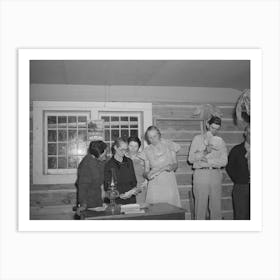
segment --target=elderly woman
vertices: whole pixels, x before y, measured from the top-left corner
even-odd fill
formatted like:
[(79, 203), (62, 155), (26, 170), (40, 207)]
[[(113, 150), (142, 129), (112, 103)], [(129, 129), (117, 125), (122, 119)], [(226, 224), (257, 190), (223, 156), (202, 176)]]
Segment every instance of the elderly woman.
[(116, 203), (121, 204), (125, 204), (136, 203), (136, 196), (135, 198), (137, 181), (136, 178), (133, 163), (131, 159), (125, 156), (128, 149), (128, 145), (127, 141), (121, 138), (115, 140), (112, 146), (112, 153), (113, 155), (109, 161), (105, 164), (104, 175), (104, 184), (105, 190), (108, 190), (108, 185), (109, 187), (113, 175), (111, 170), (114, 170), (115, 175), (115, 179), (117, 182), (117, 188), (120, 194), (120, 197), (116, 199)]
[(180, 149), (180, 145), (168, 140), (162, 139), (161, 134), (158, 128), (154, 126), (150, 126), (147, 130), (145, 134), (145, 138), (149, 145), (142, 151), (139, 157), (143, 159), (145, 163), (145, 175), (148, 180), (148, 186), (146, 198), (146, 203), (168, 203), (175, 206), (181, 207), (181, 204), (175, 175), (174, 171), (177, 169), (178, 165), (176, 154)]
[(139, 153), (139, 150), (141, 146), (141, 142), (139, 138), (135, 136), (132, 136), (128, 138), (128, 151), (127, 155), (133, 162), (136, 177), (137, 181), (137, 192), (136, 199), (137, 203), (144, 203), (146, 199), (146, 188), (147, 184), (146, 180), (143, 175), (144, 175), (144, 161), (140, 158), (138, 157)]
[(91, 208), (102, 206), (103, 202), (102, 195), (104, 176), (104, 161), (106, 158), (106, 150), (107, 146), (104, 142), (100, 141), (92, 141), (89, 146), (88, 153), (81, 161), (78, 167), (78, 175), (76, 183), (77, 188), (77, 192), (78, 205), (80, 205), (77, 210), (77, 214), (79, 215), (81, 211)]

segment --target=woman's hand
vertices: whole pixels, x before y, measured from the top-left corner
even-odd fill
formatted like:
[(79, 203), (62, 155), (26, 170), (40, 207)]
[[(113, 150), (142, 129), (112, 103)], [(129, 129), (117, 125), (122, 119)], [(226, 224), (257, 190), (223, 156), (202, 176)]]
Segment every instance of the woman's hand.
[(137, 189), (136, 187), (122, 194), (120, 194), (120, 198), (123, 199), (127, 199), (131, 197), (132, 195), (136, 195), (137, 193)]
[(168, 165), (164, 167), (164, 170), (169, 172), (174, 171), (178, 168), (178, 167), (177, 163), (171, 163), (173, 164), (168, 164)]
[(77, 208), (76, 213), (79, 217), (80, 216), (82, 211), (85, 211), (86, 209), (86, 207), (85, 206), (81, 206)]

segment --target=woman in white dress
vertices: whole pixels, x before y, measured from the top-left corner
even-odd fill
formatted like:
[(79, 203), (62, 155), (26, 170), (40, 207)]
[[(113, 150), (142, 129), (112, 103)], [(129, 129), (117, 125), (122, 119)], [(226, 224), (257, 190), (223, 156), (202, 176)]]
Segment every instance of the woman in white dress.
[(156, 203), (168, 203), (177, 207), (181, 207), (179, 192), (174, 171), (175, 172), (178, 166), (178, 162), (176, 157), (176, 153), (180, 150), (180, 145), (171, 141), (161, 138), (161, 134), (158, 128), (154, 126), (150, 126), (147, 130), (145, 136), (147, 141), (149, 145), (140, 153), (139, 157), (143, 159), (145, 163), (145, 171), (144, 175), (148, 180), (148, 188), (146, 198), (146, 202), (151, 204)]

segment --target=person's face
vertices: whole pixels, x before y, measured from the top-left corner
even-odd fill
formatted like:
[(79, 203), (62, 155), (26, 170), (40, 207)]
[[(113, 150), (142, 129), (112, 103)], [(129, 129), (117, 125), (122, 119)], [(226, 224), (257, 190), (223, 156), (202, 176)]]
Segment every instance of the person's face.
[(245, 138), (245, 141), (250, 144), (250, 127), (247, 127), (244, 134)]
[(208, 126), (209, 128), (209, 130), (213, 136), (217, 135), (220, 128), (220, 125), (213, 123)]
[(136, 154), (138, 152), (139, 148), (139, 146), (137, 142), (133, 141), (131, 141), (128, 146), (129, 153), (132, 154)]
[(128, 147), (127, 143), (123, 142), (121, 142), (119, 147), (115, 147), (116, 154), (120, 157), (123, 158), (128, 149)]
[(155, 130), (150, 130), (149, 132), (148, 130), (147, 137), (149, 141), (152, 145), (155, 145), (160, 141), (160, 137), (157, 131)]

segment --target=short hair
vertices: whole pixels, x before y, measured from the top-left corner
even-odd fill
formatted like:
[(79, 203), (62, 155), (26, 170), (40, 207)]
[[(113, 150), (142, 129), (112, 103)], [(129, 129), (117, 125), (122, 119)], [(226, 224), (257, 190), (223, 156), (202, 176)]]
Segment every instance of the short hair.
[(93, 155), (97, 158), (99, 158), (100, 155), (103, 154), (107, 147), (107, 144), (100, 140), (96, 141), (92, 141), (90, 142), (88, 152)]
[(134, 142), (138, 143), (138, 147), (140, 148), (141, 147), (141, 143), (140, 139), (136, 136), (130, 136), (128, 139), (128, 145), (130, 142)]
[(221, 126), (221, 118), (217, 116), (212, 115), (212, 117), (208, 120), (208, 124), (210, 125), (214, 123), (215, 124)]
[(158, 133), (158, 134), (161, 139), (161, 133), (157, 126), (151, 125), (153, 126), (149, 126), (146, 131), (145, 134), (145, 139), (149, 145), (150, 143), (150, 142), (148, 138), (148, 132), (154, 130)]
[(127, 140), (121, 137), (118, 138), (117, 137), (111, 147), (111, 151), (114, 156), (115, 153), (115, 147), (120, 147), (120, 144), (123, 143), (127, 143)]

